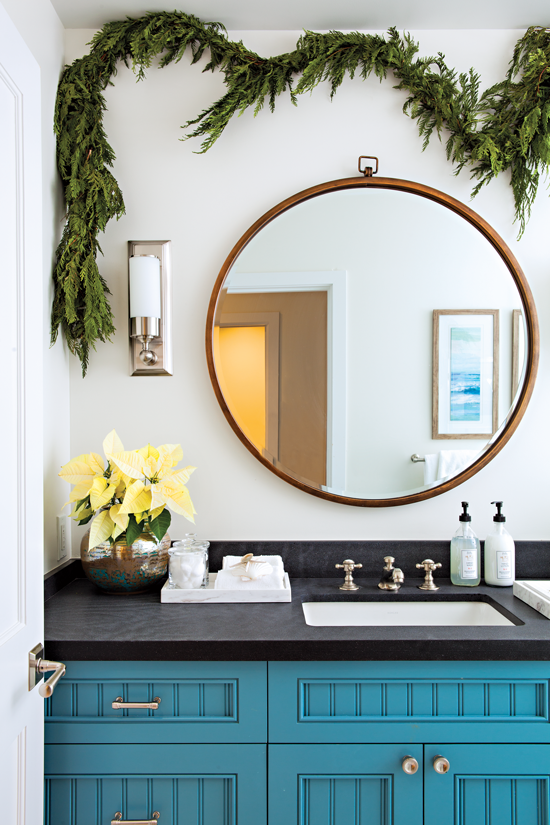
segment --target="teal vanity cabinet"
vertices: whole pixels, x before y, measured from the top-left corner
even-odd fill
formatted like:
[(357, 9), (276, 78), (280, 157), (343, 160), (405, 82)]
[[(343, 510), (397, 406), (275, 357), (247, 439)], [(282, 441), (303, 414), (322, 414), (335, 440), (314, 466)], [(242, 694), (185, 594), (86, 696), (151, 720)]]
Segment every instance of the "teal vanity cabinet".
[(46, 825), (108, 825), (114, 820), (150, 823), (157, 812), (159, 825), (317, 825), (550, 825), (549, 802), (550, 777), (549, 662), (288, 662), (70, 662), (46, 709)]
[(159, 825), (259, 825), (266, 825), (266, 663), (258, 662), (69, 662), (66, 675), (46, 704), (45, 789), (45, 825), (109, 825), (113, 820), (151, 822), (157, 813)]
[[(269, 664), (269, 825), (508, 825), (549, 825), (550, 741), (548, 706), (549, 664), (529, 662), (282, 662)], [(407, 774), (401, 765), (406, 757), (413, 757), (419, 763), (416, 772)]]

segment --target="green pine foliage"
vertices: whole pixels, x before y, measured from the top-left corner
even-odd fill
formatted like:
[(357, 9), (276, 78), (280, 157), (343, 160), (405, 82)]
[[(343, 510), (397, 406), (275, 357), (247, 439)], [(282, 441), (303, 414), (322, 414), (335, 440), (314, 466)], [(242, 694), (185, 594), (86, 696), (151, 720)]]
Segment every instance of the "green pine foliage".
[(333, 96), (346, 77), (365, 79), (373, 74), (382, 81), (390, 75), (397, 89), (407, 94), (402, 110), (416, 120), (424, 149), (435, 132), (440, 140), (444, 138), (447, 158), (453, 163), (457, 174), (467, 166), (476, 182), (473, 195), (502, 172), (509, 171), (521, 236), (537, 192), (540, 176), (548, 172), (550, 161), (550, 30), (532, 26), (517, 43), (506, 79), (480, 94), (478, 75), (473, 71), (458, 75), (446, 65), (443, 54), (428, 58), (418, 58), (418, 44), (392, 27), (386, 37), (371, 34), (330, 32), (326, 34), (305, 31), (293, 52), (265, 59), (228, 39), (221, 23), (204, 23), (194, 16), (177, 11), (150, 13), (142, 17), (109, 23), (93, 37), (89, 54), (66, 67), (59, 86), (55, 114), (58, 164), (67, 204), (67, 220), (57, 253), (51, 335), (53, 345), (61, 327), (71, 351), (79, 357), (84, 376), (96, 341), (109, 341), (115, 330), (108, 300), (109, 290), (97, 267), (98, 237), (110, 219), (124, 214), (123, 196), (110, 170), (115, 157), (102, 125), (105, 101), (102, 93), (115, 77), (119, 60), (131, 67), (141, 81), (157, 56), (161, 56), (160, 67), (179, 61), (188, 53), (193, 64), (208, 50), (209, 58), (204, 71), (221, 70), (227, 90), (222, 97), (184, 126), (186, 137), (202, 137), (201, 152), (206, 152), (219, 138), (233, 116), (252, 107), (256, 115), (267, 102), (272, 112), (278, 96), (287, 92), (295, 106), (301, 94), (312, 92), (319, 83), (328, 82)]

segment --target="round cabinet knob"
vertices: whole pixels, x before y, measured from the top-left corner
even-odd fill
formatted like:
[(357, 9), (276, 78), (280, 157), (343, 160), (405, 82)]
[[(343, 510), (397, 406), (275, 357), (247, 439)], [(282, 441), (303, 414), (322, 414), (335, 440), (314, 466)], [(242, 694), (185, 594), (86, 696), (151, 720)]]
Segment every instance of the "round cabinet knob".
[(446, 774), (450, 768), (450, 764), (448, 760), (440, 755), (436, 755), (433, 760), (433, 766), (435, 771), (440, 774)]
[(402, 768), (405, 773), (411, 775), (416, 773), (419, 766), (417, 761), (414, 757), (406, 756), (402, 761)]

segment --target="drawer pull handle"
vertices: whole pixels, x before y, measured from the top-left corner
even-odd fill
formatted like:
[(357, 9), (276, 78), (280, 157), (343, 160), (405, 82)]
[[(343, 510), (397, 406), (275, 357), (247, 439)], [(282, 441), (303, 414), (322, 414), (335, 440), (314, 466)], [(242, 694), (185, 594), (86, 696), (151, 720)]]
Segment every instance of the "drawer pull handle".
[(418, 766), (419, 768), (418, 762), (415, 758), (410, 756), (406, 756), (402, 761), (402, 768), (405, 773), (410, 775), (415, 774), (418, 770)]
[(435, 771), (440, 774), (446, 774), (450, 768), (450, 764), (448, 760), (440, 755), (436, 755), (433, 760), (433, 766)]
[(148, 820), (122, 820), (122, 814), (120, 811), (115, 813), (113, 821), (111, 819), (111, 825), (156, 825), (160, 817), (160, 813), (156, 811), (152, 814), (152, 819)]
[(124, 702), (123, 697), (117, 697), (112, 703), (112, 709), (150, 709), (157, 710), (161, 701), (160, 697), (156, 697), (150, 702)]

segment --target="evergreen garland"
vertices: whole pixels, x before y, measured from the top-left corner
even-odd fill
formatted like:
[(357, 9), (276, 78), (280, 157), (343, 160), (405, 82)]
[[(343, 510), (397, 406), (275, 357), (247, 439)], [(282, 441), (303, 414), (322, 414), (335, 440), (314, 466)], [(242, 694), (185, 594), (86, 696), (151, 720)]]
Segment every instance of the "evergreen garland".
[(227, 93), (182, 128), (194, 127), (185, 137), (203, 137), (201, 152), (206, 152), (220, 136), (233, 115), (253, 106), (255, 115), (267, 101), (272, 112), (278, 96), (287, 91), (296, 106), (299, 95), (313, 90), (320, 82), (329, 81), (333, 96), (346, 76), (366, 78), (373, 73), (382, 80), (390, 73), (398, 81), (395, 88), (408, 93), (402, 110), (417, 121), (424, 149), (435, 130), (440, 140), (445, 129), (447, 158), (455, 165), (456, 175), (467, 165), (477, 183), (473, 195), (503, 171), (510, 170), (516, 217), (522, 234), (537, 191), (540, 174), (548, 172), (550, 158), (550, 30), (532, 26), (517, 43), (506, 79), (479, 95), (479, 76), (473, 71), (458, 75), (446, 66), (442, 53), (430, 58), (417, 58), (418, 46), (407, 33), (402, 36), (392, 27), (387, 35), (331, 32), (325, 35), (306, 31), (292, 52), (266, 59), (229, 40), (221, 23), (204, 23), (194, 16), (178, 11), (150, 13), (140, 18), (109, 23), (93, 37), (90, 53), (66, 67), (59, 85), (55, 113), (58, 164), (67, 206), (67, 220), (57, 252), (51, 334), (52, 345), (61, 326), (71, 352), (78, 356), (85, 376), (91, 350), (97, 340), (109, 341), (115, 330), (107, 297), (109, 290), (97, 267), (98, 235), (113, 217), (119, 218), (125, 212), (122, 194), (109, 168), (116, 158), (102, 126), (105, 101), (102, 93), (116, 74), (118, 60), (130, 65), (140, 81), (156, 56), (161, 55), (160, 68), (182, 59), (189, 46), (192, 64), (197, 62), (208, 48), (210, 57), (204, 71), (222, 71)]

